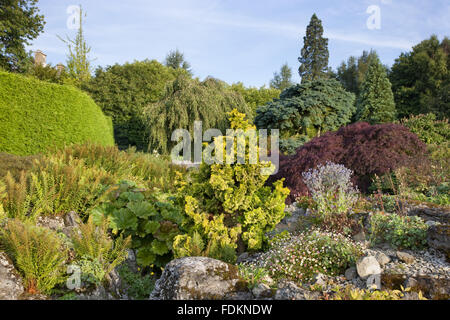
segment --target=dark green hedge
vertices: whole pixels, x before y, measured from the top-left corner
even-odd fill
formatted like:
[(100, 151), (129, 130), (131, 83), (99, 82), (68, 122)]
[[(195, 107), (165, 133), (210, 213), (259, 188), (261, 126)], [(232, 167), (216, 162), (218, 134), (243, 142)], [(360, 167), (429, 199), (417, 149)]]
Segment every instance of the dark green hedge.
[(66, 145), (90, 142), (107, 146), (114, 145), (112, 122), (110, 118), (105, 116), (100, 109), (88, 95), (71, 86), (63, 86), (40, 81), (35, 79), (0, 71), (0, 152), (4, 152), (19, 155), (32, 155), (47, 151), (51, 148), (59, 148)]

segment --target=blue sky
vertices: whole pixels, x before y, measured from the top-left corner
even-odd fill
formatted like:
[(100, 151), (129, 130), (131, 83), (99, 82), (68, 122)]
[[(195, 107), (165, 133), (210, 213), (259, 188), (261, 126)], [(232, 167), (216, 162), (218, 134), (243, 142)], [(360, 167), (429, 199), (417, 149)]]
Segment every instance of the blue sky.
[[(67, 28), (68, 15), (66, 11), (69, 6), (81, 4), (87, 14), (85, 33), (95, 59), (94, 65), (104, 66), (149, 58), (163, 61), (167, 52), (178, 47), (192, 66), (194, 75), (202, 79), (212, 75), (229, 83), (240, 81), (249, 86), (260, 86), (268, 84), (274, 73), (286, 62), (293, 68), (295, 81), (299, 81), (297, 70), (299, 66), (297, 59), (303, 44), (303, 37), (312, 14), (316, 13), (323, 22), (325, 34), (329, 39), (330, 64), (334, 69), (351, 55), (360, 55), (363, 50), (376, 49), (385, 64), (392, 65), (396, 57), (432, 34), (437, 34), (441, 39), (450, 33), (450, 1), (445, 0), (235, 0), (121, 0), (40, 0), (39, 6), (47, 21), (44, 33), (28, 48), (32, 50), (40, 49), (48, 55), (47, 61), (54, 65), (65, 61), (66, 47), (56, 35), (74, 37), (75, 31)], [(377, 5), (381, 11), (381, 29), (370, 30), (366, 23), (370, 15), (366, 12), (369, 6)]]

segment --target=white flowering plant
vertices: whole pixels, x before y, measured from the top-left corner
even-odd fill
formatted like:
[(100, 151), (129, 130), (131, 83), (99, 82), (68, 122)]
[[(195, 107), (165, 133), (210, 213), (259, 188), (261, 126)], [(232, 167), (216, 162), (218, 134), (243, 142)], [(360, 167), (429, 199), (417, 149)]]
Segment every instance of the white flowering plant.
[(355, 264), (357, 259), (362, 255), (363, 250), (361, 246), (342, 234), (316, 229), (296, 235), (286, 235), (277, 239), (271, 243), (271, 248), (259, 258), (257, 264), (261, 267), (269, 271), (269, 274), (276, 279), (288, 279), (300, 283), (311, 280), (316, 274), (321, 273), (326, 275), (335, 276), (342, 274), (349, 267)]

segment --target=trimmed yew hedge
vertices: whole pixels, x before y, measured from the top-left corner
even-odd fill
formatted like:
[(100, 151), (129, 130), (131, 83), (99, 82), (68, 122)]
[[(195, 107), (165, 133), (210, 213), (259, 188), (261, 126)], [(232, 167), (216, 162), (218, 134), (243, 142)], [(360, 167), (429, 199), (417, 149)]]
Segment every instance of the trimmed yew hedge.
[(90, 142), (106, 146), (114, 145), (112, 122), (110, 118), (105, 116), (101, 110), (88, 95), (71, 86), (63, 86), (40, 81), (32, 78), (0, 71), (0, 152), (19, 155), (32, 155), (45, 152), (50, 149), (60, 148), (66, 145), (79, 144)]

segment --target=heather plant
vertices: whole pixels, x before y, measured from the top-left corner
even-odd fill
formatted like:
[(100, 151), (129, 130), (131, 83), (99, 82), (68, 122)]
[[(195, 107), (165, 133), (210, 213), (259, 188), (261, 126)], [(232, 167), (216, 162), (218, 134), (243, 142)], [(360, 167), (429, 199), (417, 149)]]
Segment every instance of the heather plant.
[(336, 132), (328, 132), (319, 137), (315, 138), (297, 150), (296, 154), (291, 156), (280, 156), (280, 169), (278, 174), (271, 178), (271, 182), (285, 177), (287, 186), (291, 191), (289, 202), (294, 201), (296, 197), (307, 194), (307, 188), (303, 180), (302, 173), (314, 168), (329, 161), (343, 165), (354, 172), (353, 181), (362, 192), (367, 192), (375, 174), (380, 176), (402, 167), (410, 167), (414, 163), (426, 160), (426, 146), (417, 136), (401, 125), (392, 124), (370, 125), (366, 123), (356, 123), (340, 129)]
[(411, 217), (407, 216), (402, 216), (395, 214), (390, 214), (376, 213), (371, 215), (370, 220), (370, 239), (373, 244), (387, 242), (395, 248), (403, 249), (420, 250), (426, 247), (427, 243), (427, 235), (428, 225), (419, 217), (415, 216)]
[(314, 229), (297, 235), (285, 235), (271, 242), (270, 250), (260, 256), (257, 266), (264, 268), (269, 271), (270, 275), (276, 279), (289, 279), (301, 283), (309, 281), (318, 273), (334, 276), (342, 274), (347, 268), (355, 263), (362, 253), (362, 249), (359, 245), (341, 234)]
[(9, 220), (4, 228), (0, 230), (0, 244), (4, 247), (6, 252), (12, 259), (16, 267), (23, 277), (25, 287), (28, 292), (33, 294), (38, 293), (49, 294), (55, 286), (64, 281), (64, 264), (68, 256), (62, 240), (56, 233), (47, 229), (38, 227), (28, 223), (24, 223), (16, 219)]
[[(222, 256), (225, 251), (227, 260), (232, 258), (231, 253), (241, 253), (248, 250), (252, 251), (261, 250), (267, 239), (265, 234), (273, 230), (278, 223), (284, 218), (285, 200), (289, 192), (284, 186), (281, 180), (274, 183), (273, 187), (264, 186), (268, 176), (262, 174), (263, 169), (270, 169), (271, 164), (267, 162), (259, 162), (255, 164), (248, 164), (249, 156), (248, 148), (246, 148), (246, 164), (202, 164), (198, 172), (193, 172), (191, 179), (180, 191), (184, 194), (183, 202), (188, 222), (186, 227), (188, 231), (185, 235), (180, 235), (175, 239), (174, 250), (182, 255), (189, 253), (189, 243), (193, 243), (195, 233), (200, 235), (204, 247)], [(232, 130), (245, 130), (255, 128), (245, 119), (245, 115), (235, 110), (229, 113)], [(223, 141), (230, 140), (226, 137)], [(220, 141), (217, 137), (216, 142)]]

